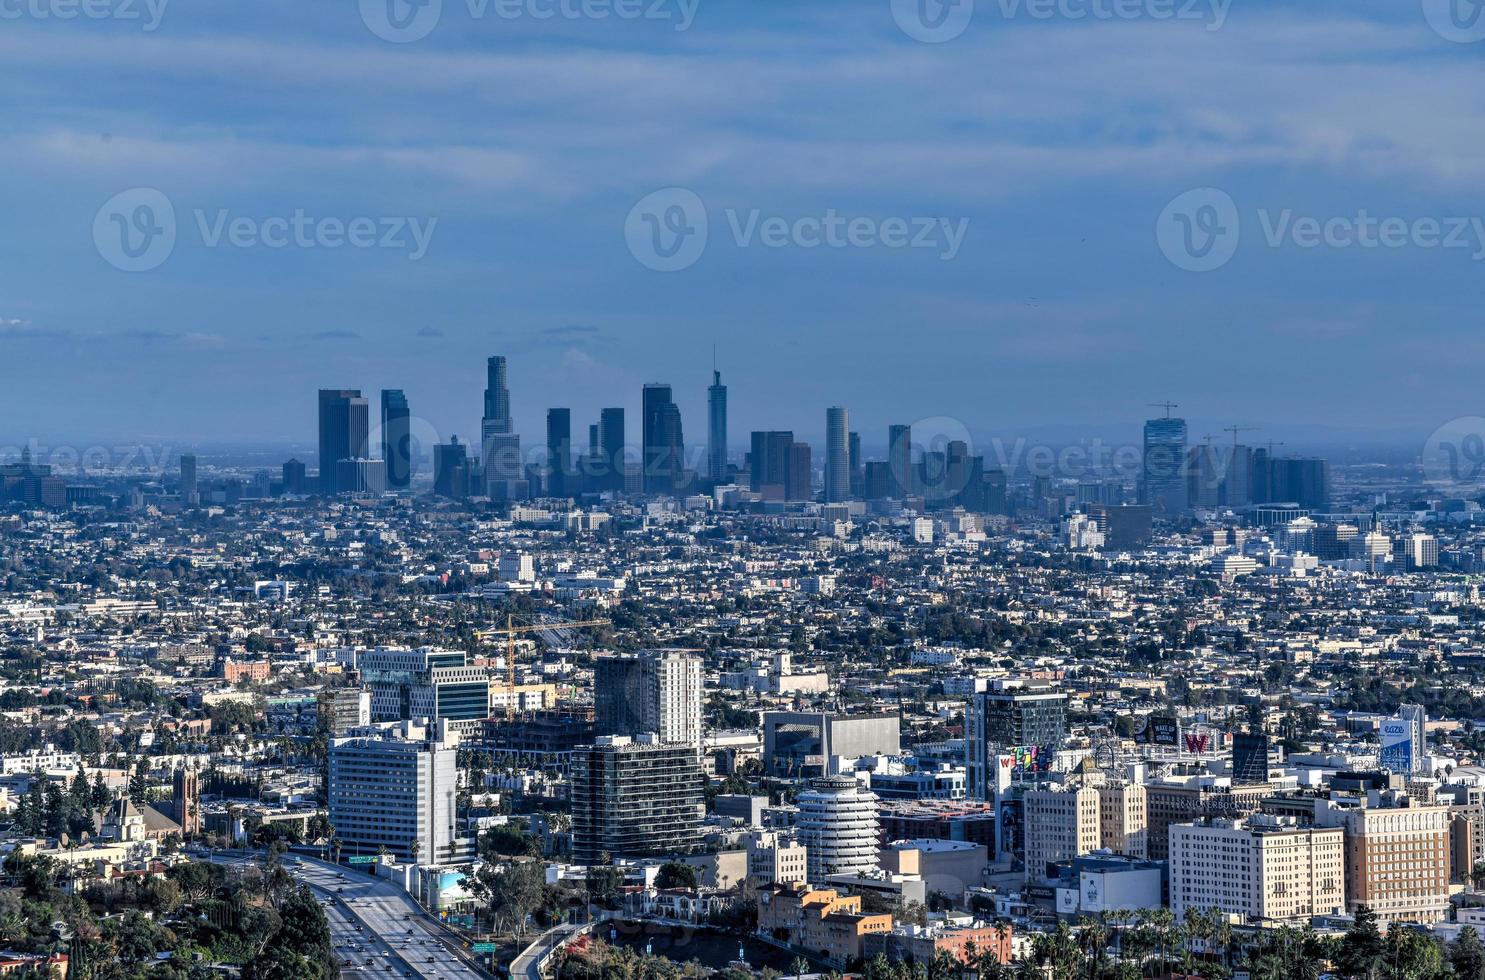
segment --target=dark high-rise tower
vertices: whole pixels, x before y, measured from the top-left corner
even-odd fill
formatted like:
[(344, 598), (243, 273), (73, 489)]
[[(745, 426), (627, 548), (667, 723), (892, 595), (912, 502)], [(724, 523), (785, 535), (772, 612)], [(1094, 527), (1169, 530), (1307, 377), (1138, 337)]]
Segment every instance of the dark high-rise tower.
[(571, 413), (569, 408), (550, 408), (547, 414), (546, 432), (547, 442), (547, 480), (546, 493), (551, 496), (566, 496), (573, 492), (570, 486), (573, 473), (572, 466)]
[(505, 356), (498, 355), (487, 358), (487, 384), (484, 395), (484, 420), (492, 424), (491, 431), (504, 434), (512, 431), (507, 374), (507, 364)]
[(514, 434), (510, 408), (506, 358), (497, 354), (487, 360), (487, 385), (484, 396), (484, 413), (481, 429), (481, 449), (484, 472), (484, 490), (487, 495), (508, 499), (511, 495), (511, 484), (524, 478), (524, 469), (520, 454), (519, 436)]
[(727, 387), (721, 383), (719, 371), (714, 370), (714, 382), (708, 389), (709, 426), (708, 431), (708, 477), (715, 485), (725, 482), (727, 475)]
[(1188, 494), (1186, 464), (1187, 456), (1187, 429), (1185, 419), (1169, 417), (1148, 420), (1144, 427), (1144, 446), (1143, 469), (1140, 487), (1140, 501), (1153, 507), (1157, 514), (1178, 515), (1188, 509)]
[(684, 453), (680, 414), (673, 401), (671, 387), (664, 384), (646, 384), (643, 389), (642, 406), (642, 445), (643, 467), (642, 486), (645, 493), (672, 493), (679, 484)]
[(787, 492), (790, 451), (794, 438), (793, 432), (785, 430), (756, 431), (751, 434), (751, 450), (749, 458), (749, 490), (761, 494), (767, 499), (785, 499)]
[(861, 452), (861, 441), (859, 432), (851, 431), (848, 437), (848, 459), (850, 476), (851, 496), (858, 499), (864, 496), (863, 462)]
[(911, 425), (890, 425), (888, 433), (888, 462), (893, 480), (893, 496), (899, 499), (912, 494), (914, 490), (911, 453)]
[(601, 466), (599, 470), (602, 488), (616, 492), (624, 491), (625, 467), (625, 410), (619, 407), (610, 407), (601, 410), (599, 426), (599, 445)]
[(192, 506), (199, 502), (197, 472), (197, 458), (194, 454), (184, 453), (180, 456), (180, 493), (183, 505)]
[(384, 389), (381, 393), (381, 451), (385, 466), (385, 481), (388, 490), (401, 490), (410, 487), (412, 470), (412, 454), (409, 405), (403, 391), (399, 389)]
[(842, 502), (850, 498), (849, 422), (847, 409), (838, 405), (827, 408), (826, 431), (827, 441), (824, 489), (824, 502)]
[(359, 390), (339, 390), (321, 389), (319, 393), (319, 453), (320, 491), (328, 495), (339, 491), (336, 475), (338, 461), (345, 459), (363, 459), (368, 456), (369, 422), (369, 405)]
[(789, 447), (785, 500), (794, 501), (807, 501), (813, 498), (811, 446), (807, 443), (794, 442)]

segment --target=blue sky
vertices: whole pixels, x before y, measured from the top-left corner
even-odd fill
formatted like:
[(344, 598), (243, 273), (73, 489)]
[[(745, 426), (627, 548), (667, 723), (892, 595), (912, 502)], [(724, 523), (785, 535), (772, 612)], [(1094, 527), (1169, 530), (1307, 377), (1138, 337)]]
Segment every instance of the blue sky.
[[(1232, 1), (1219, 27), (1213, 17), (1158, 19), (1159, 0), (1129, 4), (1133, 17), (1047, 17), (995, 0), (979, 0), (964, 31), (940, 44), (908, 36), (889, 1), (645, 0), (657, 16), (538, 18), (547, 1), (447, 0), (426, 38), (394, 44), (375, 35), (355, 0), (173, 0), (154, 25), (145, 0), (97, 0), (110, 17), (58, 19), (68, 0), (0, 2), (7, 219), (0, 231), (0, 435), (7, 439), (311, 440), (316, 387), (404, 388), (416, 413), (441, 435), (477, 431), (485, 357), (508, 355), (518, 428), (534, 437), (549, 405), (570, 405), (579, 431), (610, 403), (637, 410), (641, 384), (670, 381), (698, 442), (714, 344), (731, 391), (734, 444), (754, 427), (822, 432), (825, 406), (849, 405), (869, 437), (894, 420), (962, 418), (973, 430), (1128, 424), (1168, 397), (1203, 420), (1425, 434), (1451, 417), (1479, 414), (1485, 247), (1428, 247), (1417, 223), (1485, 217), (1485, 42), (1451, 40), (1429, 26), (1434, 0)], [(1163, 208), (1190, 188), (1216, 188), (1234, 202), (1242, 237), (1229, 262), (1206, 273), (1182, 270), (1162, 252), (1155, 229)], [(706, 248), (689, 267), (655, 272), (629, 251), (625, 232), (636, 202), (663, 188), (686, 188), (705, 204)], [(832, 213), (876, 229), (942, 220), (965, 231), (951, 259), (941, 249), (738, 241), (732, 226), (778, 218), (791, 228)], [(95, 239), (100, 208), (121, 192), (150, 188), (175, 212), (176, 240), (166, 259), (148, 271), (122, 272)], [(431, 230), (426, 247), (267, 247), (268, 219), (371, 219), (378, 237), (410, 218)], [(1306, 246), (1274, 223), (1351, 221), (1362, 211), (1408, 229), (1401, 247)], [(244, 218), (243, 245), (210, 234)]]

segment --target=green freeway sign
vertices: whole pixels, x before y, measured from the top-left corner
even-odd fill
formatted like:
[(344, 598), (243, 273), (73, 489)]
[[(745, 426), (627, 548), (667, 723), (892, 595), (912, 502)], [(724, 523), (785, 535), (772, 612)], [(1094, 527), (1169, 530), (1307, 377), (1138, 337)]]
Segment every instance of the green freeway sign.
[(376, 856), (369, 856), (352, 856), (347, 859), (347, 863), (353, 865), (374, 863), (378, 860)]
[(494, 954), (497, 950), (497, 944), (490, 942), (475, 942), (471, 948), (474, 953), (481, 954)]

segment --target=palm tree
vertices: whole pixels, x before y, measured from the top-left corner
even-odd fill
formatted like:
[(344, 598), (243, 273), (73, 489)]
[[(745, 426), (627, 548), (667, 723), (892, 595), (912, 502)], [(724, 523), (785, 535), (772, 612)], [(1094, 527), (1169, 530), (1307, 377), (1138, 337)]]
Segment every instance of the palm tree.
[(797, 956), (792, 960), (790, 968), (795, 977), (795, 980), (802, 980), (802, 976), (809, 968), (809, 962), (802, 957)]

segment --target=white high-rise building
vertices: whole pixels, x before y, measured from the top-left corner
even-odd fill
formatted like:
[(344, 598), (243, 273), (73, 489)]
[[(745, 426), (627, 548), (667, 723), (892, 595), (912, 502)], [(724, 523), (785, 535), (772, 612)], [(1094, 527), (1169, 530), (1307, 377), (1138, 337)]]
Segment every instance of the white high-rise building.
[(1251, 922), (1306, 922), (1311, 916), (1337, 913), (1345, 908), (1345, 838), (1340, 828), (1302, 827), (1292, 818), (1256, 815), (1243, 820), (1215, 819), (1201, 822), (1172, 824), (1169, 829), (1170, 908), (1179, 922), (1188, 908), (1200, 910), (1216, 909)]
[(839, 502), (848, 500), (850, 496), (849, 439), (849, 425), (847, 408), (833, 406), (827, 409), (826, 431), (827, 442), (824, 501), (829, 502)]
[(879, 826), (876, 796), (851, 776), (835, 775), (816, 779), (796, 798), (798, 839), (806, 847), (809, 881), (813, 884), (822, 884), (828, 875), (867, 872), (879, 866)]
[(471, 844), (456, 833), (457, 739), (444, 725), (435, 730), (409, 721), (331, 741), (328, 762), (328, 815), (346, 854), (375, 855), (383, 845), (395, 857), (428, 865), (468, 858)]

